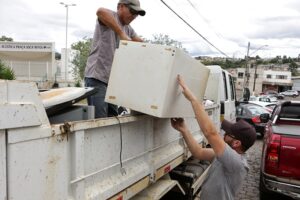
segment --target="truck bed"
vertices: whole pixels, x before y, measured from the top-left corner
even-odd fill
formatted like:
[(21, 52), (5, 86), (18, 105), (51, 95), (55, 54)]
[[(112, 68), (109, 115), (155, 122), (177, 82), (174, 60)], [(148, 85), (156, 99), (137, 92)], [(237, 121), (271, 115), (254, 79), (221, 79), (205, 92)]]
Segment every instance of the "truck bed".
[[(36, 86), (32, 83), (6, 82), (0, 82), (0, 106), (4, 113), (0, 119), (0, 192), (0, 199), (29, 199), (33, 200), (52, 199), (128, 199), (152, 184), (191, 156), (180, 134), (170, 126), (170, 119), (161, 119), (145, 115), (75, 121), (54, 124), (50, 123), (40, 99)], [(195, 119), (187, 118), (187, 124), (198, 143), (206, 142)], [(216, 127), (220, 127), (219, 120), (219, 105), (207, 106), (207, 112), (215, 123)]]

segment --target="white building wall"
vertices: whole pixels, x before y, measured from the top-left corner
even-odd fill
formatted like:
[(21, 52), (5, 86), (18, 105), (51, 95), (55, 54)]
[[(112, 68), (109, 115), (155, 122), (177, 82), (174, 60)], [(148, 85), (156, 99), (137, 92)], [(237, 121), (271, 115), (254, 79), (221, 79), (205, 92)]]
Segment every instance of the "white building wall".
[[(263, 75), (264, 77), (264, 81), (273, 82), (289, 83), (290, 84), (292, 83), (291, 78), (291, 72), (289, 71), (279, 71), (265, 70)], [(271, 77), (269, 78), (268, 79), (268, 74)], [(281, 77), (283, 78), (280, 78)]]
[[(255, 67), (249, 69), (250, 74), (248, 87), (252, 93), (252, 94), (257, 95), (264, 91), (263, 85), (265, 84), (274, 85), (281, 86), (279, 85), (285, 86), (292, 85), (291, 74), (292, 73), (288, 71), (278, 70), (264, 70), (264, 67), (262, 67), (258, 66), (256, 70), (257, 77), (255, 80), (255, 87), (254, 85), (254, 81)], [(239, 90), (243, 90), (244, 84), (245, 72), (245, 68), (237, 68), (236, 77), (236, 89)], [(271, 78), (267, 78), (267, 75), (271, 76), (269, 77)]]
[(293, 85), (292, 89), (294, 90), (298, 90), (296, 91), (300, 92), (300, 77), (294, 77), (293, 80)]
[(53, 81), (56, 70), (55, 59), (55, 44), (50, 42), (16, 42), (0, 41), (0, 59), (8, 66), (12, 68), (16, 76), (16, 80), (25, 80), (34, 81), (38, 83), (49, 81)]
[(73, 70), (74, 66), (72, 63), (73, 60), (78, 53), (79, 55), (79, 51), (70, 49), (68, 47), (67, 52), (68, 59), (67, 62), (67, 68), (66, 65), (66, 50), (67, 49), (63, 48), (61, 50), (61, 60), (60, 67), (61, 65), (60, 73), (60, 77), (62, 80), (71, 81), (71, 82), (75, 80), (75, 78), (73, 74)]

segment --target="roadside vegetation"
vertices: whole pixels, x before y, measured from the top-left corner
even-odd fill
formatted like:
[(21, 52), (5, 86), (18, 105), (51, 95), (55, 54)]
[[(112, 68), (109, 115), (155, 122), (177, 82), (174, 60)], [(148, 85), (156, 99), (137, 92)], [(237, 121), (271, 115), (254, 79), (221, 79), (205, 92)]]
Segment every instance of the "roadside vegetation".
[[(292, 76), (297, 76), (297, 68), (300, 67), (298, 63), (296, 62), (300, 62), (299, 58), (293, 58), (285, 56), (281, 57), (282, 56), (276, 56), (275, 58), (269, 59), (262, 59), (258, 56), (254, 57), (249, 57), (248, 62), (252, 65), (280, 65), (287, 64), (289, 67), (289, 71), (293, 72), (292, 73)], [(204, 57), (196, 57), (196, 59), (201, 60), (201, 62), (205, 65), (219, 65), (223, 67), (224, 69), (233, 68), (238, 68), (245, 67), (246, 65), (246, 59), (218, 59), (210, 60), (212, 59), (207, 59)]]
[(15, 80), (15, 75), (13, 70), (9, 67), (5, 65), (5, 63), (0, 60), (0, 79), (13, 80)]

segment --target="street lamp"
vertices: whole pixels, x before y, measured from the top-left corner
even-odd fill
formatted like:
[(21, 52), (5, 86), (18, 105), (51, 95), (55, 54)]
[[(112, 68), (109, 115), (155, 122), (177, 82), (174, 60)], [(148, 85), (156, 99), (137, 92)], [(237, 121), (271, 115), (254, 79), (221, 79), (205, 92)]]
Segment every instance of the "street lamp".
[(67, 74), (68, 58), (67, 46), (68, 44), (68, 7), (71, 6), (76, 6), (76, 4), (67, 4), (63, 2), (60, 2), (60, 4), (64, 6), (66, 9), (66, 34), (65, 49), (65, 81), (67, 81)]
[(261, 46), (255, 50), (255, 51), (250, 54), (250, 56), (254, 54), (256, 52), (260, 50), (265, 47), (268, 47), (268, 45), (263, 45)]

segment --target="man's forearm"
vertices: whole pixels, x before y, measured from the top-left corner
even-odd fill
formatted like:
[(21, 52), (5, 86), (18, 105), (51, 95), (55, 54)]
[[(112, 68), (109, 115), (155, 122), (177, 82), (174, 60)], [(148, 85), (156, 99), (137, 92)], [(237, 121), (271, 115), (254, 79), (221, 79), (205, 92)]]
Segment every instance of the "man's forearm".
[(186, 131), (181, 132), (186, 144), (187, 144), (187, 145), (193, 156), (199, 159), (203, 159), (200, 156), (202, 148), (197, 142), (194, 138), (192, 134), (191, 134), (189, 130), (184, 130)]
[(217, 131), (214, 125), (208, 115), (204, 108), (204, 107), (199, 101), (195, 99), (196, 100), (192, 100), (191, 103), (196, 116), (197, 121), (206, 138), (209, 140), (209, 137), (213, 135), (211, 134), (216, 134), (217, 132)]

